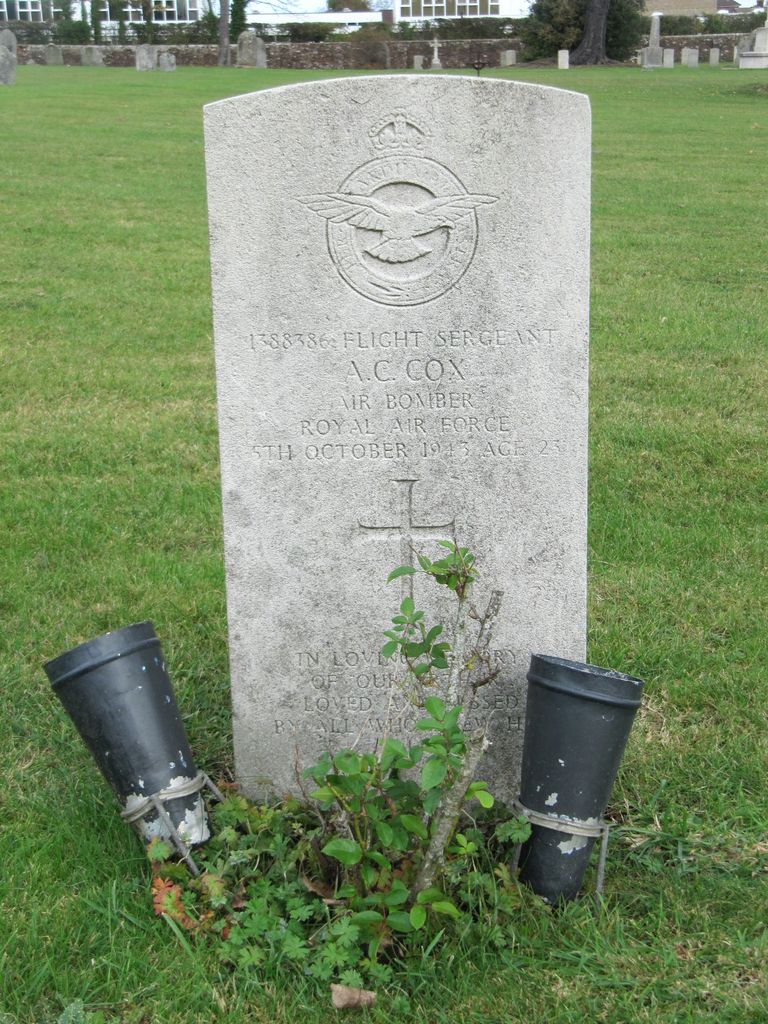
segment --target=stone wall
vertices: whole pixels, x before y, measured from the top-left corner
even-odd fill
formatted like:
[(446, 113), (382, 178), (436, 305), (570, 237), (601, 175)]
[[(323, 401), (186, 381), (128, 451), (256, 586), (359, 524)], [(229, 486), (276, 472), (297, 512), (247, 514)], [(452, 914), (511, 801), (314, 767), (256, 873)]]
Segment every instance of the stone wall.
[[(157, 50), (172, 53), (176, 58), (177, 66), (216, 66), (218, 61), (218, 47), (214, 45), (195, 45), (177, 46), (164, 44), (158, 45)], [(105, 67), (134, 67), (136, 45), (100, 46)], [(19, 43), (17, 57), (19, 64), (45, 64), (46, 45), (28, 45)], [(64, 64), (68, 66), (80, 66), (83, 46), (63, 45), (62, 50)], [(232, 65), (236, 62), (236, 47), (230, 47)]]
[(743, 34), (737, 33), (722, 34), (696, 35), (695, 36), (673, 35), (662, 36), (660, 43), (663, 48), (670, 48), (675, 50), (675, 60), (677, 64), (680, 60), (681, 52), (684, 47), (698, 49), (700, 61), (705, 64), (709, 58), (709, 52), (711, 48), (720, 48), (720, 61), (732, 61), (734, 48)]
[[(319, 69), (391, 68), (400, 69), (413, 68), (413, 56), (422, 55), (427, 69), (431, 61), (432, 45), (427, 41), (390, 41), (385, 43), (363, 39), (359, 42), (289, 43), (267, 43), (268, 66), (274, 68)], [(478, 59), (490, 67), (499, 67), (501, 52), (510, 49), (521, 50), (520, 40), (507, 38), (499, 40), (451, 40), (440, 43), (440, 59), (444, 68), (469, 68)], [(159, 45), (156, 49), (174, 54), (178, 66), (217, 66), (219, 48), (215, 45)], [(101, 46), (104, 64), (108, 67), (134, 67), (136, 46)], [(18, 45), (18, 64), (45, 64), (45, 45)], [(65, 66), (80, 66), (83, 46), (61, 46)], [(237, 47), (231, 46), (231, 63), (236, 64)]]

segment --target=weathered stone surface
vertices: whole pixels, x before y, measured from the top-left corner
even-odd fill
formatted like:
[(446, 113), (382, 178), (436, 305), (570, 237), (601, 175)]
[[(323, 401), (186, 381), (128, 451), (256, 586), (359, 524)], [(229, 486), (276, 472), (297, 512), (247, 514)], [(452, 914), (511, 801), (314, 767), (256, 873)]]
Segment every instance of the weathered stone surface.
[(720, 49), (716, 47), (712, 47), (709, 51), (709, 62), (710, 66), (719, 66), (720, 60)]
[[(415, 75), (331, 80), (264, 91), (207, 106), (206, 139), (236, 772), (249, 794), (298, 791), (297, 771), (324, 751), (358, 743), (363, 750), (387, 729), (406, 737), (417, 714), (400, 688), (398, 667), (379, 658), (383, 632), (409, 587), (409, 578), (384, 585), (388, 570), (414, 557), (411, 545), (437, 558), (436, 538), (453, 536), (476, 551), (483, 573), (475, 601), (483, 609), (493, 587), (506, 592), (492, 647), (499, 678), (479, 692), (472, 719), (488, 723), (493, 744), (482, 775), (505, 800), (516, 794), (527, 666), (532, 650), (580, 659), (585, 655), (586, 469), (589, 206), (589, 107), (586, 97), (565, 91), (501, 80)], [(451, 622), (451, 596), (416, 577), (413, 597), (433, 621)]]
[(424, 56), (416, 54), (413, 58), (413, 69), (421, 71), (424, 67)]
[(564, 70), (565, 69), (569, 69), (569, 51), (565, 49), (560, 49), (562, 50), (558, 50), (558, 69)]
[(102, 48), (99, 46), (87, 45), (82, 47), (81, 56), (81, 62), (83, 66), (102, 67), (104, 64)]
[(651, 15), (651, 21), (648, 48), (661, 48), (661, 39), (660, 26), (661, 14), (657, 12)]
[(517, 62), (517, 51), (513, 49), (503, 50), (500, 56), (500, 67), (508, 67), (515, 66)]
[(674, 48), (663, 48), (663, 68), (673, 68), (675, 61), (675, 52)]
[(45, 48), (45, 64), (51, 66), (62, 66), (64, 62), (62, 50), (60, 46), (53, 44), (47, 44)]
[(171, 53), (163, 51), (159, 53), (157, 60), (157, 69), (164, 72), (172, 72), (176, 70), (176, 57)]
[(5, 28), (5, 29), (0, 30), (0, 46), (3, 46), (16, 56), (17, 50), (17, 40), (15, 34), (9, 29)]
[(252, 31), (244, 31), (238, 36), (237, 45), (237, 65), (267, 68), (267, 52), (265, 40)]
[(0, 85), (11, 85), (15, 84), (16, 72), (16, 63), (17, 65), (16, 55), (5, 46), (0, 43)]
[(155, 46), (148, 44), (142, 44), (136, 47), (135, 54), (135, 69), (138, 71), (154, 71), (157, 67), (157, 50)]
[(664, 50), (660, 47), (654, 47), (648, 46), (640, 50), (640, 62), (643, 67), (651, 68), (663, 66), (663, 56)]
[(681, 64), (690, 68), (697, 68), (699, 64), (699, 52), (697, 48), (683, 47), (681, 54)]

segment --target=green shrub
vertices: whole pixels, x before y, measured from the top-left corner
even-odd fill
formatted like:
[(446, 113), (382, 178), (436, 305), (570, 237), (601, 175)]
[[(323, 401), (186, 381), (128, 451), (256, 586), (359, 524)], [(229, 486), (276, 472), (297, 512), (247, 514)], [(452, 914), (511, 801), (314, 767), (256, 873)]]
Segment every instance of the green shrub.
[(16, 37), (18, 43), (34, 45), (37, 44), (45, 44), (51, 41), (52, 36), (51, 32), (52, 26), (50, 22), (7, 21), (2, 23), (2, 27), (10, 29)]
[(77, 20), (64, 19), (54, 22), (52, 33), (53, 42), (58, 44), (79, 45), (88, 45), (91, 41), (91, 29), (87, 22)]

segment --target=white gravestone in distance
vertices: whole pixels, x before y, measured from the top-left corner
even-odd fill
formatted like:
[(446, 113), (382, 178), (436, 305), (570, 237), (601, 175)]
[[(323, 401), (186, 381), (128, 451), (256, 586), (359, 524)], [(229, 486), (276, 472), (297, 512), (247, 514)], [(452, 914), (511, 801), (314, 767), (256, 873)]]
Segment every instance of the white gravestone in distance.
[(156, 69), (157, 65), (157, 51), (155, 46), (150, 44), (141, 44), (136, 47), (135, 54), (135, 69), (138, 71), (152, 71)]
[(558, 69), (565, 70), (569, 69), (569, 50), (565, 49), (560, 49), (562, 50), (558, 50)]
[(327, 749), (368, 748), (386, 731), (411, 740), (417, 711), (399, 687), (400, 667), (379, 657), (385, 628), (410, 588), (431, 622), (452, 622), (451, 594), (417, 577), (384, 583), (393, 566), (414, 561), (413, 548), (437, 558), (436, 539), (454, 537), (475, 551), (482, 573), (475, 601), (484, 610), (492, 587), (506, 591), (491, 650), (499, 677), (478, 692), (469, 725), (487, 723), (492, 744), (482, 775), (506, 801), (517, 794), (527, 669), (532, 650), (583, 660), (585, 653), (587, 392), (590, 115), (587, 97), (562, 90), (500, 80), (405, 75), (332, 80), (273, 89), (209, 104), (205, 119), (230, 652), (237, 775), (248, 794), (299, 792), (297, 773)]
[(501, 52), (500, 63), (500, 67), (511, 67), (516, 65), (517, 61), (517, 51), (513, 49), (509, 49)]
[(660, 13), (653, 13), (651, 16), (651, 22), (648, 46), (643, 48), (640, 52), (642, 66), (650, 68), (663, 66), (663, 50), (660, 43)]
[(50, 43), (45, 46), (45, 63), (49, 66), (63, 66), (63, 52), (61, 46)]
[(674, 48), (663, 48), (663, 68), (673, 68), (675, 63), (675, 52)]
[(424, 67), (424, 59), (425, 59), (423, 55), (413, 55), (413, 69), (421, 71)]
[(9, 29), (5, 28), (5, 29), (0, 30), (0, 46), (6, 47), (12, 54), (17, 55), (17, 40), (15, 34)]
[(15, 53), (0, 43), (0, 85), (6, 85), (10, 86), (15, 84), (17, 59)]
[(175, 55), (167, 51), (163, 51), (158, 54), (157, 63), (158, 70), (164, 72), (171, 72), (175, 71), (177, 66)]
[(712, 47), (709, 52), (709, 62), (710, 66), (719, 66), (720, 62), (721, 52), (719, 47)]

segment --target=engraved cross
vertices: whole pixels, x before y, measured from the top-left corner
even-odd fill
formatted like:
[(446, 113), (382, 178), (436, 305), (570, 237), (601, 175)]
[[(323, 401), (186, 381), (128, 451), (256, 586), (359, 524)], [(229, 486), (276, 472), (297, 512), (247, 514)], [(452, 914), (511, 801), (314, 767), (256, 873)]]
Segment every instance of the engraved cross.
[[(391, 525), (370, 525), (359, 522), (359, 526), (364, 530), (376, 531), (383, 540), (398, 537), (400, 541), (401, 560), (400, 564), (414, 566), (414, 542), (420, 540), (436, 540), (445, 539), (445, 531), (450, 530), (452, 537), (455, 526), (455, 518), (448, 523), (431, 525), (414, 523), (413, 514), (413, 489), (418, 479), (398, 479), (392, 481), (399, 486), (400, 508), (399, 522)], [(412, 576), (402, 576), (402, 598), (413, 597)]]

